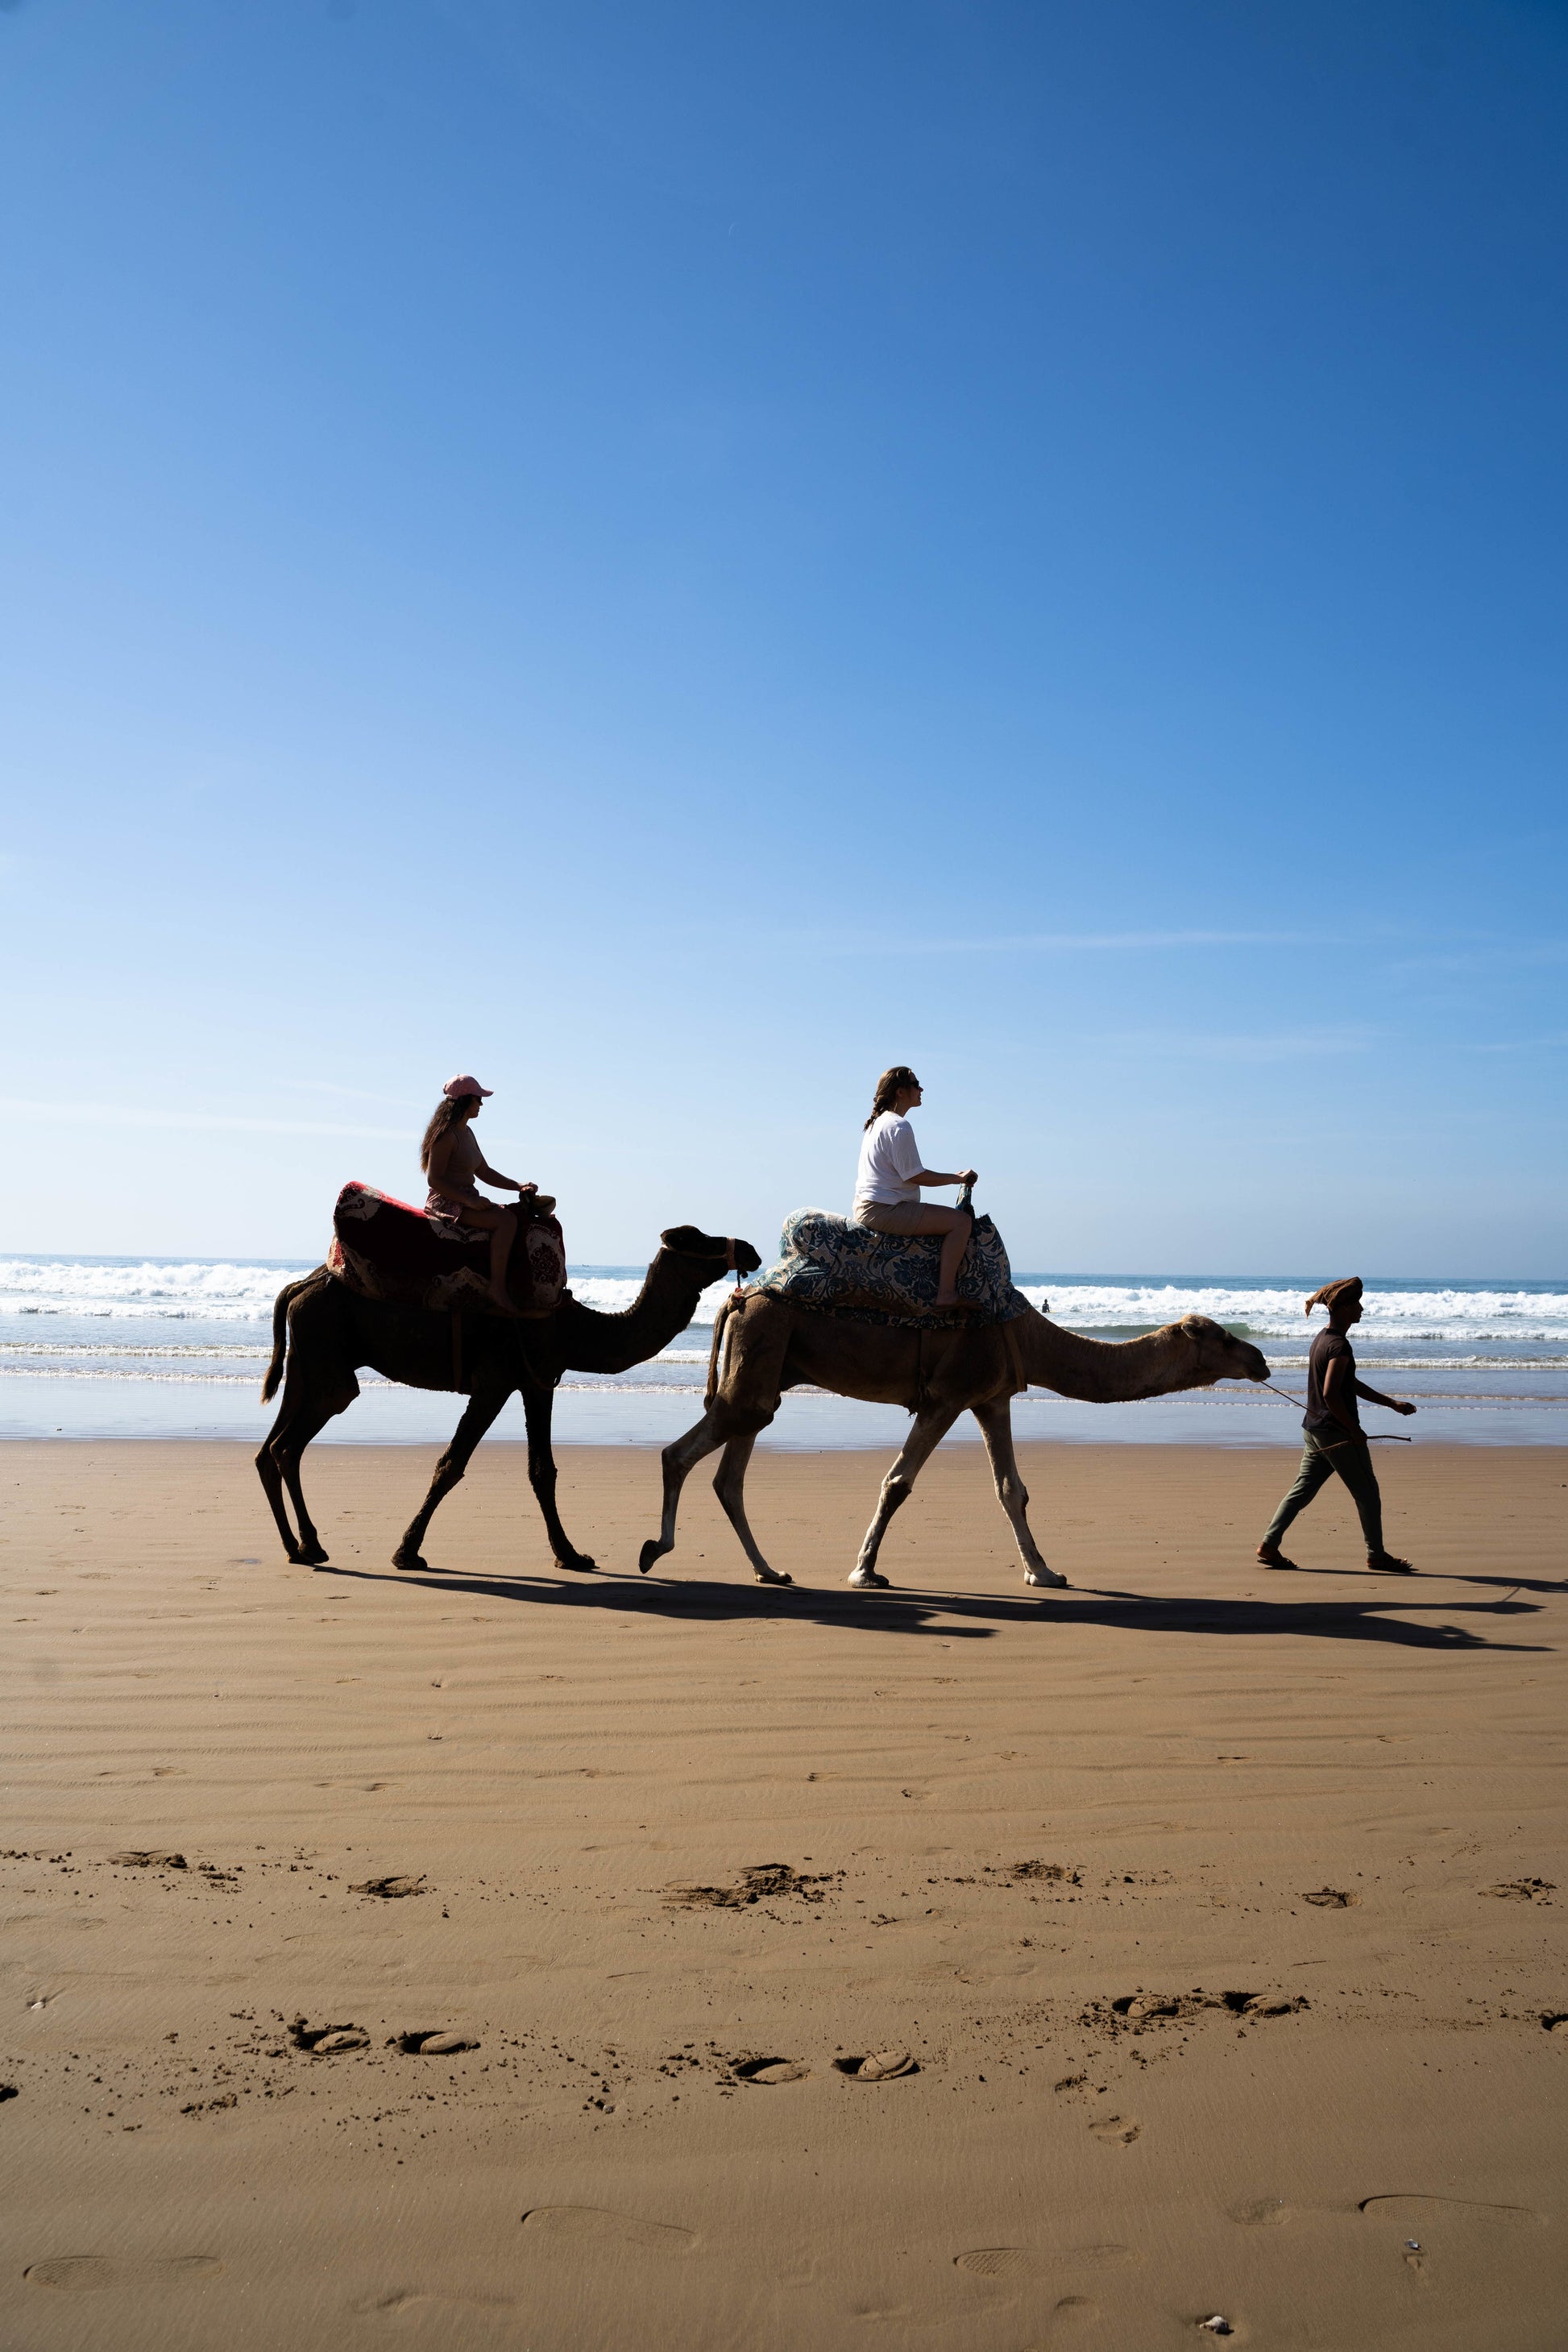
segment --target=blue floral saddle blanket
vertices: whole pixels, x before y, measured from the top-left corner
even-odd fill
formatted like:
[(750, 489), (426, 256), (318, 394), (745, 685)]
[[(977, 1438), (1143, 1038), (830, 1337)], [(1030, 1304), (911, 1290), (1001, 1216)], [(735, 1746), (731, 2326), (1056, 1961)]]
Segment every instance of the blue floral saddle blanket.
[(881, 1235), (832, 1213), (808, 1208), (793, 1213), (783, 1224), (778, 1262), (752, 1278), (745, 1288), (784, 1297), (794, 1306), (830, 1312), (864, 1324), (891, 1325), (917, 1317), (922, 1328), (943, 1329), (1009, 1322), (1028, 1310), (1028, 1300), (1014, 1286), (1005, 1246), (988, 1215), (977, 1218), (956, 1286), (960, 1297), (973, 1303), (974, 1311), (954, 1316), (928, 1311), (938, 1287), (941, 1237)]

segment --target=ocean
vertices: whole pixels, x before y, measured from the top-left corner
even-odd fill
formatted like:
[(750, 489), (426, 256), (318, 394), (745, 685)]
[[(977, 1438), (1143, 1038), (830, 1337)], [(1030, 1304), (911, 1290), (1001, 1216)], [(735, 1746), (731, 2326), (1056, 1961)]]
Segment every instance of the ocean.
[[(259, 1404), (274, 1297), (286, 1280), (310, 1270), (306, 1262), (36, 1255), (0, 1259), (0, 1438), (230, 1438), (259, 1443), (275, 1410)], [(1364, 1378), (1417, 1403), (1414, 1423), (1366, 1408), (1364, 1424), (1422, 1439), (1491, 1444), (1568, 1444), (1568, 1282), (1368, 1279), (1365, 1317), (1353, 1338)], [(1310, 1332), (1301, 1302), (1321, 1276), (1028, 1275), (1016, 1277), (1027, 1297), (1068, 1329), (1116, 1341), (1196, 1310), (1264, 1349), (1279, 1386), (1301, 1394)], [(1033, 1391), (1015, 1402), (1015, 1428), (1020, 1438), (1297, 1445), (1300, 1415), (1256, 1387), (1229, 1387), (1116, 1407), (1087, 1405)], [(692, 1325), (656, 1360), (614, 1380), (573, 1374), (557, 1395), (554, 1433), (561, 1443), (667, 1443), (698, 1418), (720, 1284), (704, 1296)], [(316, 1442), (425, 1442), (447, 1438), (461, 1408), (451, 1395), (401, 1389), (363, 1372), (361, 1399)], [(896, 1444), (910, 1423), (903, 1412), (808, 1392), (790, 1394), (761, 1444), (805, 1448)], [(573, 1291), (588, 1305), (617, 1310), (636, 1297), (642, 1268), (584, 1265), (571, 1270)], [(522, 1435), (521, 1405), (514, 1399), (495, 1426), (499, 1437)], [(966, 1415), (952, 1434), (978, 1435)]]

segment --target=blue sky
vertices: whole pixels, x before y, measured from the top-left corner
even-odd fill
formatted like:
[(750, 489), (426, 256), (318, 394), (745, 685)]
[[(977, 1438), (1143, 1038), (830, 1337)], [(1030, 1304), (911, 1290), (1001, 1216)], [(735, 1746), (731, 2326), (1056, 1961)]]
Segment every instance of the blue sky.
[(1568, 10), (1560, 0), (1356, 0), (1262, 10), (1226, 0), (796, 0), (788, 7), (506, 0), (6, 0), (0, 7), (0, 596), (2, 1247), (277, 1255), (319, 1250), (343, 1178), (416, 1190), (416, 1139), (442, 1079), (463, 1066), (498, 1090), (482, 1129), (497, 1164), (557, 1191), (575, 1258), (638, 1261), (677, 1219), (770, 1240), (791, 1206), (847, 1203), (871, 1082), (895, 1058), (921, 1070), (927, 1160), (974, 1163), (1017, 1265), (1057, 1269), (1562, 1275), (1564, 1167)]

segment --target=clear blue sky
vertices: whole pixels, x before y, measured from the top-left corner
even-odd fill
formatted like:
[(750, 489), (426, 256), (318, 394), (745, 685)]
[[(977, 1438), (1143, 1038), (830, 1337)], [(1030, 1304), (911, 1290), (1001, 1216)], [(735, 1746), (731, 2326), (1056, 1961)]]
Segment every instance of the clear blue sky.
[(643, 1259), (660, 1223), (689, 1218), (770, 1244), (789, 1207), (846, 1204), (871, 1082), (895, 1058), (921, 1070), (927, 1159), (975, 1164), (1017, 1265), (1058, 1269), (1563, 1274), (1568, 694), (1568, 10), (1560, 0), (791, 0), (789, 6), (482, 0), (0, 0), (0, 647), (2, 1247), (268, 1255), (318, 1250), (342, 1178), (416, 1190), (416, 1139), (441, 1081), (461, 1066), (498, 1090), (482, 1131), (499, 1165), (559, 1192), (574, 1258)]

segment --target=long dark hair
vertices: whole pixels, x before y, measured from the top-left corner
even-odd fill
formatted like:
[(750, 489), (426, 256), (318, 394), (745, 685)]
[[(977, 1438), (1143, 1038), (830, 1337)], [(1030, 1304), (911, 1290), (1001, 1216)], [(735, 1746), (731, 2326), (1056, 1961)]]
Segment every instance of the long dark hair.
[(919, 1084), (909, 1066), (900, 1065), (886, 1069), (878, 1081), (871, 1112), (863, 1124), (863, 1130), (868, 1129), (877, 1118), (891, 1108), (897, 1093), (904, 1089), (916, 1087)]
[(476, 1096), (464, 1096), (457, 1097), (443, 1097), (437, 1106), (425, 1131), (420, 1147), (420, 1163), (423, 1171), (428, 1174), (431, 1156), (436, 1145), (463, 1117), (468, 1107), (481, 1099)]

